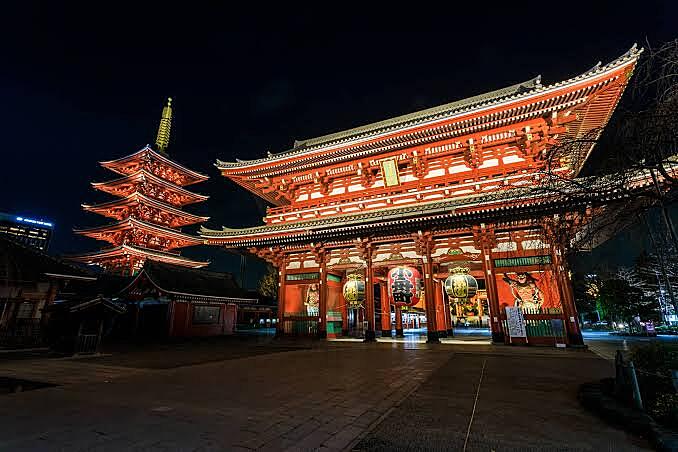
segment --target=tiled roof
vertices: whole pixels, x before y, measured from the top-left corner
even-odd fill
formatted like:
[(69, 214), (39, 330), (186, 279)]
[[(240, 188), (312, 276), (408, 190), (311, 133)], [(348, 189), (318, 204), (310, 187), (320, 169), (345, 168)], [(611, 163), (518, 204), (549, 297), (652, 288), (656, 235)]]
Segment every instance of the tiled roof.
[[(611, 200), (625, 195), (620, 188), (618, 180), (620, 176), (605, 176), (596, 178), (581, 178), (574, 182), (561, 181), (549, 186), (538, 185), (466, 196), (443, 201), (438, 201), (371, 211), (358, 214), (335, 216), (323, 219), (237, 229), (224, 228), (215, 231), (201, 226), (200, 235), (207, 240), (229, 239), (240, 244), (258, 241), (271, 241), (281, 237), (318, 234), (324, 231), (335, 234), (340, 230), (368, 230), (380, 224), (385, 225), (417, 222), (424, 218), (445, 217), (453, 218), (480, 213), (507, 211), (533, 206), (567, 202), (582, 203), (593, 202), (604, 193)], [(626, 179), (630, 185), (626, 189), (641, 189), (650, 183), (648, 174), (636, 174)], [(584, 191), (577, 187), (587, 187)]]
[(159, 200), (147, 196), (142, 193), (136, 191), (123, 198), (117, 198), (106, 202), (95, 204), (80, 204), (86, 210), (92, 210), (105, 209), (113, 207), (122, 206), (127, 204), (136, 202), (143, 203), (157, 207), (180, 217), (195, 219), (197, 221), (207, 221), (210, 217), (199, 216), (177, 208)]
[(136, 182), (142, 180), (146, 180), (180, 193), (186, 194), (187, 196), (199, 199), (206, 199), (210, 196), (203, 195), (190, 191), (167, 180), (159, 177), (143, 169), (132, 174), (115, 179), (103, 182), (93, 182), (90, 184), (96, 188), (103, 187), (114, 186), (130, 182)]
[(191, 269), (147, 260), (141, 273), (145, 273), (150, 280), (160, 289), (166, 292), (214, 297), (235, 298), (247, 298), (248, 292), (240, 288), (231, 274), (198, 269)]
[(126, 254), (130, 254), (146, 258), (164, 261), (169, 260), (177, 262), (183, 265), (194, 267), (199, 267), (208, 265), (210, 261), (198, 261), (176, 254), (154, 250), (147, 248), (129, 245), (119, 246), (81, 254), (66, 256), (67, 259), (73, 260), (81, 262), (94, 261), (100, 258), (104, 258), (112, 256), (118, 256)]
[(330, 146), (376, 135), (386, 132), (413, 126), (435, 120), (441, 120), (462, 113), (467, 113), (503, 103), (516, 101), (530, 95), (544, 92), (580, 82), (585, 79), (594, 77), (616, 68), (630, 61), (635, 61), (642, 51), (634, 44), (632, 48), (620, 57), (605, 65), (598, 64), (587, 71), (572, 78), (547, 86), (540, 85), (540, 77), (495, 91), (428, 109), (343, 131), (319, 137), (297, 142), (293, 148), (284, 152), (271, 154), (267, 157), (248, 161), (226, 162), (217, 160), (216, 166), (221, 169), (236, 168), (256, 165), (266, 163), (273, 164), (293, 156), (306, 154)]
[[(0, 281), (4, 280), (19, 281), (29, 281), (33, 282), (46, 279), (45, 274), (49, 273), (67, 276), (74, 276), (78, 277), (87, 276), (93, 276), (93, 274), (60, 259), (56, 258), (38, 250), (14, 241), (8, 236), (0, 235)], [(6, 259), (1, 259), (3, 255)]]
[(131, 161), (141, 156), (141, 154), (148, 153), (154, 158), (173, 167), (177, 170), (194, 178), (198, 181), (209, 179), (209, 176), (197, 172), (189, 169), (182, 165), (168, 158), (166, 154), (157, 152), (150, 147), (150, 145), (146, 145), (141, 149), (129, 155), (113, 160), (100, 162), (100, 165), (111, 169), (121, 174), (125, 174), (117, 171), (112, 167), (127, 161)]
[(175, 237), (179, 237), (188, 241), (200, 241), (199, 237), (194, 236), (177, 230), (154, 224), (137, 219), (137, 218), (130, 217), (114, 223), (89, 228), (79, 229), (74, 228), (73, 232), (84, 235), (100, 232), (104, 232), (117, 229), (137, 228), (141, 229), (154, 231), (160, 234)]

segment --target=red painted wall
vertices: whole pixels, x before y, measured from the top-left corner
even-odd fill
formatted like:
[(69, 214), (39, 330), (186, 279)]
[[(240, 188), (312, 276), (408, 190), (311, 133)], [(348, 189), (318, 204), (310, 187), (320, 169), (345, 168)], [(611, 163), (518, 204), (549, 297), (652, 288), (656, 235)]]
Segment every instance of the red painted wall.
[(176, 337), (214, 336), (234, 334), (237, 314), (237, 309), (235, 305), (220, 305), (220, 318), (218, 323), (210, 324), (195, 324), (192, 322), (193, 304), (174, 302), (173, 305), (174, 312), (173, 319), (173, 325), (171, 326), (170, 335)]

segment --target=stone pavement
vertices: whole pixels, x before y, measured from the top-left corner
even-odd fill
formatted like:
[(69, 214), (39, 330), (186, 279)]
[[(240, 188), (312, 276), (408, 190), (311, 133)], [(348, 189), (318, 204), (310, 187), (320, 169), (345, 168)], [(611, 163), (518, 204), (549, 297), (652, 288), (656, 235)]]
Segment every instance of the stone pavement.
[[(172, 369), (137, 369), (106, 366), (117, 370), (126, 369), (132, 373), (105, 380), (96, 377), (92, 382), (7, 395), (0, 400), (0, 450), (244, 450), (248, 449), (277, 450), (291, 449), (310, 450), (322, 446), (328, 450), (343, 450), (391, 407), (422, 383), (433, 370), (451, 356), (450, 351), (428, 350), (405, 351), (396, 347), (371, 344), (339, 346), (264, 355)], [(36, 361), (18, 361), (11, 366), (12, 375), (24, 378), (35, 375)], [(52, 367), (63, 370), (62, 360), (43, 360), (44, 376), (48, 375)], [(81, 363), (79, 369), (96, 376), (101, 366)], [(9, 368), (6, 363), (0, 366), (0, 373)]]
[[(523, 445), (590, 449), (594, 447), (633, 447), (632, 439), (597, 420), (577, 405), (575, 386), (610, 374), (609, 364), (589, 352), (482, 345), (412, 345), (393, 343), (370, 344), (327, 342), (307, 349), (242, 357), (237, 353), (233, 359), (167, 369), (154, 364), (152, 370), (123, 355), (102, 360), (28, 360), (0, 363), (0, 376), (31, 378), (67, 385), (0, 396), (0, 450), (346, 450), (352, 448), (391, 450), (400, 448), (457, 450), (463, 443), (482, 366), (484, 373), (469, 442), (474, 448), (502, 450)], [(171, 350), (167, 350), (167, 360), (172, 362)]]
[[(434, 372), (431, 377), (405, 400), (395, 406), (379, 425), (374, 429), (356, 446), (354, 450), (387, 451), (396, 450), (411, 451), (434, 450), (498, 451), (513, 450), (651, 450), (647, 443), (610, 426), (583, 409), (576, 398), (580, 382), (609, 376), (611, 369), (609, 364), (586, 351), (570, 352), (557, 352), (552, 350), (518, 348), (516, 353), (489, 353), (457, 355)], [(525, 350), (535, 352), (526, 355)]]

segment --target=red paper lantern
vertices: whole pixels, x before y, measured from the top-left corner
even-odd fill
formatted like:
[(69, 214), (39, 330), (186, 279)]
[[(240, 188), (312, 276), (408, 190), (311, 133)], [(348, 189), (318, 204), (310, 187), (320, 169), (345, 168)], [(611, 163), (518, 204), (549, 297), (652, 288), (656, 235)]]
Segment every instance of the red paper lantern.
[(422, 280), (420, 272), (415, 268), (404, 266), (399, 266), (390, 270), (388, 274), (388, 291), (391, 304), (402, 306), (412, 306), (416, 304), (420, 301), (422, 294)]

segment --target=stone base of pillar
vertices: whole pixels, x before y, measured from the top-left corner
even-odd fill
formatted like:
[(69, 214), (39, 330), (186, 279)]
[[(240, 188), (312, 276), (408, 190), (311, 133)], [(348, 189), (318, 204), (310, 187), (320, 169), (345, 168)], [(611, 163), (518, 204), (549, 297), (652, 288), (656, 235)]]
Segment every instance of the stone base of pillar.
[(392, 330), (388, 329), (389, 330), (382, 330), (381, 334), (383, 338), (384, 337), (392, 337)]
[(455, 329), (451, 328), (447, 330), (447, 336), (450, 337), (454, 337), (455, 335), (454, 330)]
[(437, 334), (439, 338), (444, 338), (448, 337), (447, 329), (442, 331), (438, 331)]
[(327, 332), (323, 330), (318, 332), (318, 338), (321, 339), (326, 339), (327, 337)]
[(498, 344), (502, 344), (505, 342), (504, 333), (502, 332), (492, 332), (492, 343)]
[(427, 339), (426, 343), (440, 343), (439, 337), (438, 336), (438, 332), (432, 331), (431, 332), (427, 332)]
[(582, 334), (580, 333), (575, 333), (573, 334), (568, 334), (569, 346), (574, 347), (585, 347)]
[(396, 329), (396, 337), (400, 338), (404, 338), (404, 336), (403, 329)]
[(376, 335), (375, 331), (373, 331), (367, 330), (365, 333), (365, 338), (363, 342), (376, 342)]
[(349, 330), (347, 329), (342, 329), (342, 333), (340, 334), (345, 337), (349, 335)]

